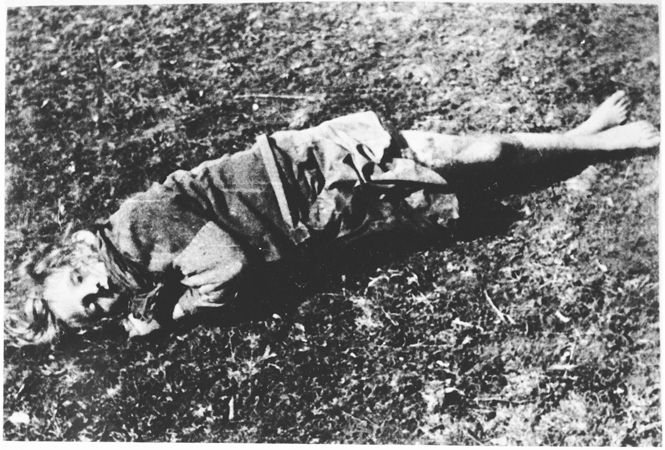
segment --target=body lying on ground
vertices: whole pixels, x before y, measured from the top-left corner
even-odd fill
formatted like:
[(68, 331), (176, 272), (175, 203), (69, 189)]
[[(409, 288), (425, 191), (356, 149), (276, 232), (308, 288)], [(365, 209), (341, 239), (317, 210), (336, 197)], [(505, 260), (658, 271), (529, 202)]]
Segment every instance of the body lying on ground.
[(503, 135), (455, 136), (418, 131), (388, 131), (373, 112), (361, 112), (327, 121), (313, 128), (261, 135), (250, 149), (205, 162), (190, 171), (180, 170), (169, 175), (164, 182), (125, 200), (116, 212), (90, 229), (75, 232), (68, 244), (52, 251), (35, 263), (25, 265), (34, 282), (33, 293), (26, 302), (24, 327), (15, 327), (24, 343), (51, 341), (58, 333), (58, 324), (74, 327), (88, 326), (117, 311), (120, 298), (130, 298), (122, 321), (131, 336), (144, 335), (187, 318), (196, 318), (238, 299), (243, 284), (253, 283), (252, 275), (276, 262), (306, 260), (308, 251), (345, 244), (392, 227), (445, 226), (456, 219), (456, 197), (477, 193), (494, 196), (537, 189), (575, 174), (590, 164), (629, 157), (652, 151), (659, 145), (659, 132), (645, 121), (625, 124), (627, 103), (624, 92), (617, 92), (600, 105), (586, 121), (569, 132), (548, 134), (518, 133)]

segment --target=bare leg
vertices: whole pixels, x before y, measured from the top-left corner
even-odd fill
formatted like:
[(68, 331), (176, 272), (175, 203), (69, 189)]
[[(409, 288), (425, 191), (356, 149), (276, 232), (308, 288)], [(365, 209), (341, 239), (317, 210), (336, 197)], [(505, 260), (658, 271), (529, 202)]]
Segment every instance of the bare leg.
[[(402, 135), (418, 161), (432, 168), (441, 167), (452, 164), (456, 161), (464, 164), (473, 162), (486, 161), (492, 152), (487, 149), (479, 151), (479, 141), (486, 143), (497, 138), (489, 136), (457, 136), (419, 131), (402, 131)], [(618, 125), (625, 121), (627, 112), (627, 100), (623, 91), (618, 91), (603, 102), (591, 115), (587, 120), (575, 128), (563, 134), (567, 136), (581, 136), (595, 134), (607, 129)], [(515, 135), (527, 140), (527, 144), (535, 144), (540, 147), (544, 143), (548, 148), (558, 141), (564, 147), (570, 147), (571, 143), (562, 139), (562, 134), (540, 134), (519, 133)], [(469, 146), (476, 147), (472, 151), (468, 150)]]
[[(604, 130), (624, 123), (627, 119), (628, 107), (628, 100), (624, 91), (617, 91), (596, 108), (588, 119), (581, 124), (566, 133), (568, 135), (587, 135), (597, 133)], [(585, 164), (580, 164), (580, 166), (569, 172), (573, 175), (580, 174), (592, 167)], [(595, 171), (590, 174), (591, 178), (587, 177), (586, 180), (595, 179)]]
[(621, 126), (613, 126), (625, 119), (625, 97), (620, 91), (605, 101), (588, 120), (575, 129), (563, 134), (517, 133), (499, 136), (458, 137), (417, 131), (403, 131), (402, 135), (411, 152), (408, 156), (442, 174), (451, 184), (454, 190), (477, 190), (492, 187), (499, 193), (517, 192), (532, 189), (570, 177), (587, 165), (598, 162), (625, 158), (659, 146), (659, 133), (653, 126), (645, 122), (636, 122)]
[(615, 126), (620, 125), (626, 121), (627, 115), (628, 101), (624, 91), (617, 91), (594, 110), (589, 118), (584, 122), (572, 130), (568, 131), (566, 135), (587, 135), (596, 133)]
[(515, 146), (514, 154), (517, 158), (516, 164), (526, 164), (540, 160), (568, 158), (572, 161), (577, 157), (582, 157), (586, 154), (590, 154), (599, 161), (607, 161), (622, 158), (627, 152), (634, 153), (640, 150), (647, 150), (656, 147), (659, 143), (659, 133), (652, 125), (644, 121), (640, 121), (625, 125), (613, 127), (601, 132), (588, 135), (516, 133), (503, 138), (502, 145)]

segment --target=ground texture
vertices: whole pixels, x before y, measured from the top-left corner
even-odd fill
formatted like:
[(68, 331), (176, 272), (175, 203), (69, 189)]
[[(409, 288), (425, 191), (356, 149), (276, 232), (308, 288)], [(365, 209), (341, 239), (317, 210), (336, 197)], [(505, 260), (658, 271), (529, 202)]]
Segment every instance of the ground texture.
[[(586, 178), (506, 202), (520, 214), (505, 232), (420, 252), (330, 280), (291, 312), (232, 327), (199, 327), (167, 340), (126, 342), (120, 332), (69, 334), (53, 347), (4, 349), (4, 439), (91, 440), (600, 445), (661, 445), (657, 282), (657, 158), (647, 157), (599, 167)], [(41, 242), (55, 242), (70, 223), (79, 229), (112, 211), (123, 198), (179, 168), (190, 168), (205, 159), (246, 148), (260, 132), (311, 124), (348, 112), (372, 108), (396, 126), (459, 133), (557, 130), (578, 124), (601, 99), (618, 89), (625, 89), (634, 105), (632, 117), (659, 123), (658, 23), (656, 6), (375, 4), (278, 4), (230, 6), (11, 9), (8, 14), (7, 53), (5, 296), (8, 307), (20, 302), (15, 267)], [(500, 320), (487, 298), (514, 321)]]

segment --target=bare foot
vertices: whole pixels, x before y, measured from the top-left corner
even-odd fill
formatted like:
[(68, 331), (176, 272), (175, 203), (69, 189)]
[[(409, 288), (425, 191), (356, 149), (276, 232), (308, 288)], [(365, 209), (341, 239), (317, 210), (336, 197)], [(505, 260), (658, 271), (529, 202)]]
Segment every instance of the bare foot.
[(585, 135), (597, 133), (603, 130), (622, 124), (627, 119), (628, 104), (628, 100), (624, 91), (617, 91), (596, 108), (588, 119), (569, 133), (572, 135)]
[(595, 135), (602, 138), (603, 148), (607, 150), (651, 149), (657, 147), (660, 142), (659, 131), (652, 125), (645, 121), (639, 121), (630, 123), (625, 125), (613, 127)]

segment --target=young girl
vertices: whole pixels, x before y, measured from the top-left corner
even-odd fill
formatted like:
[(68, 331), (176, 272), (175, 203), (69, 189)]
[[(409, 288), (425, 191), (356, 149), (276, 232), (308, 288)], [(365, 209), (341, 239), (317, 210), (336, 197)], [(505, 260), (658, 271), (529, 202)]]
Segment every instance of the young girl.
[[(122, 311), (123, 323), (130, 336), (145, 335), (189, 316), (204, 315), (236, 299), (243, 285), (253, 282), (251, 274), (270, 269), (270, 263), (307, 261), (308, 255), (329, 245), (341, 245), (381, 229), (404, 225), (418, 228), (430, 223), (432, 214), (454, 217), (454, 195), (481, 192), (497, 195), (537, 188), (570, 176), (591, 163), (629, 157), (659, 146), (659, 131), (644, 121), (625, 125), (627, 101), (623, 92), (617, 92), (603, 103), (583, 124), (564, 134), (517, 133), (498, 136), (453, 136), (417, 131), (387, 132), (373, 112), (363, 112), (328, 121), (314, 128), (261, 135), (251, 149), (204, 163), (189, 171), (175, 171), (165, 181), (127, 199), (108, 220), (98, 223), (92, 230), (75, 232), (68, 244), (50, 252), (36, 264), (26, 264), (25, 273), (33, 280), (22, 326), (13, 327), (22, 342), (45, 342), (55, 338), (59, 326), (83, 327)], [(438, 195), (451, 200), (431, 202)]]

